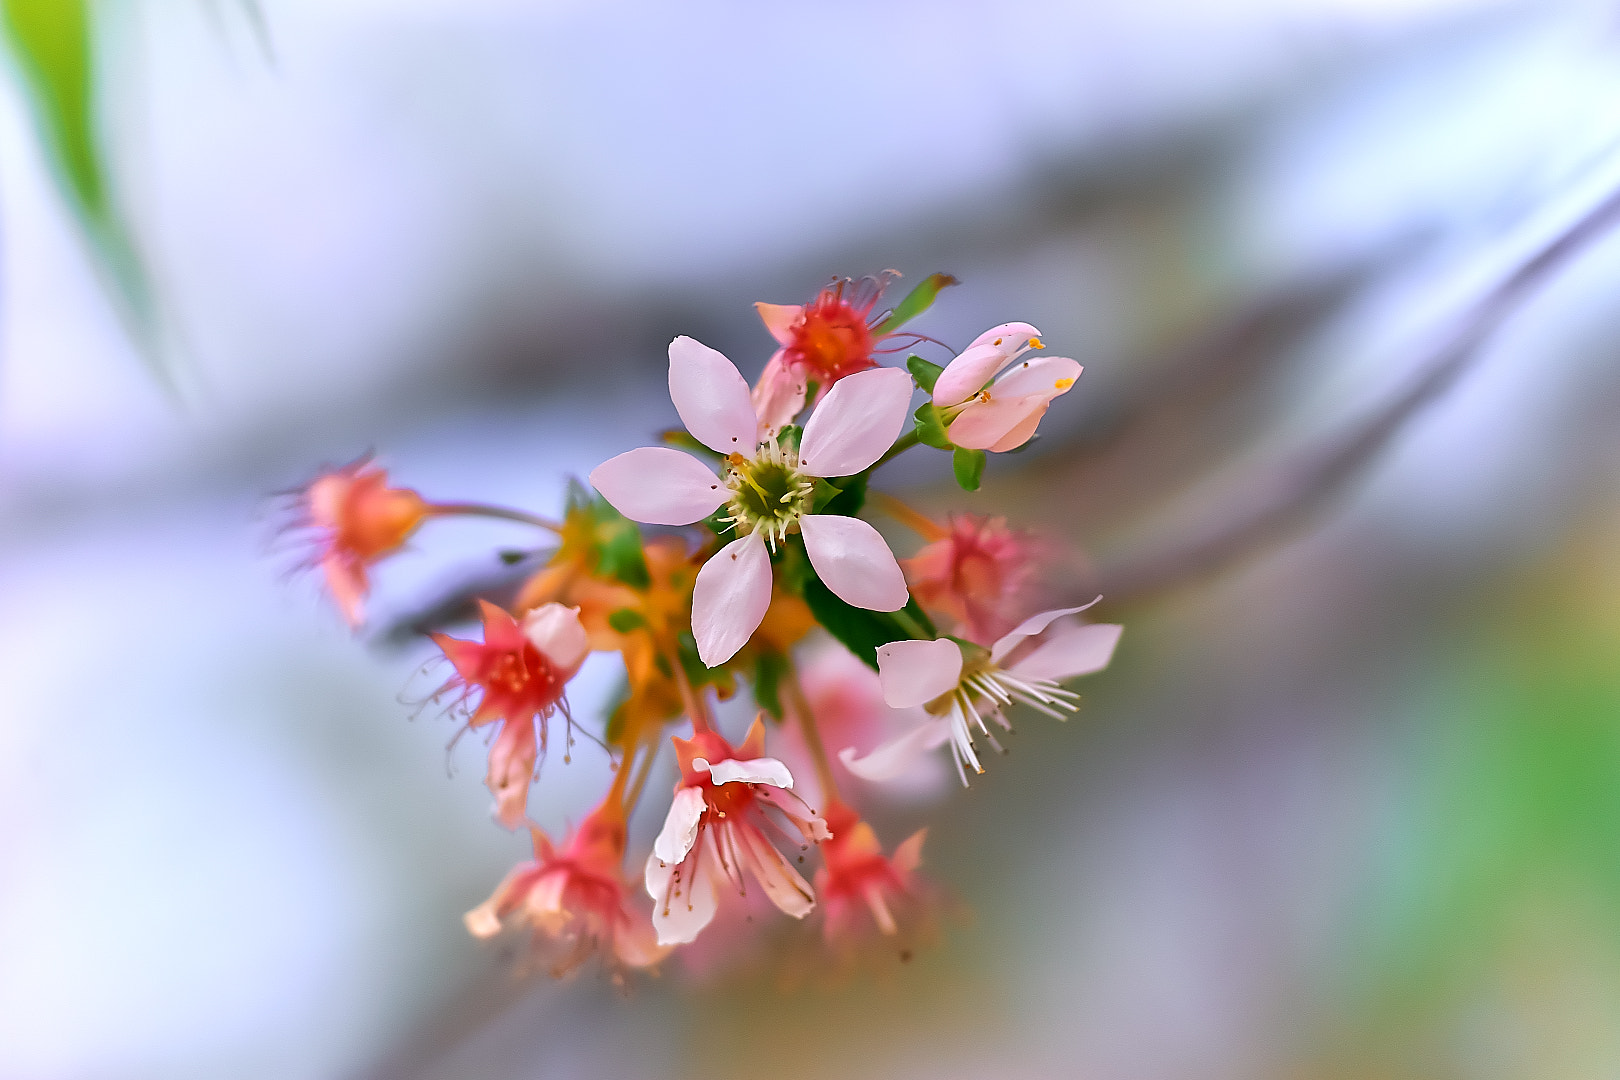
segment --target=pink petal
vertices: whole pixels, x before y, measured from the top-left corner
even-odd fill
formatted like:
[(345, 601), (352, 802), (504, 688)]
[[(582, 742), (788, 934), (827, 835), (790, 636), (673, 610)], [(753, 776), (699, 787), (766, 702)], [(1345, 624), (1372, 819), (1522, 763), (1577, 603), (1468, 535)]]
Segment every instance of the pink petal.
[(762, 302), (756, 302), (755, 307), (767, 330), (780, 345), (787, 345), (792, 340), (791, 329), (803, 314), (803, 305), (781, 305)]
[(739, 840), (740, 856), (773, 903), (785, 914), (802, 919), (814, 909), (815, 902), (813, 889), (775, 848), (754, 828), (743, 825), (731, 826), (733, 836)]
[(891, 708), (907, 708), (925, 704), (955, 689), (961, 678), (963, 659), (960, 647), (948, 637), (934, 640), (905, 640), (890, 642), (877, 648), (877, 659), (884, 700)]
[(803, 373), (787, 367), (783, 360), (783, 353), (779, 350), (767, 363), (752, 393), (752, 401), (762, 432), (767, 435), (777, 432), (795, 418), (805, 405), (807, 383)]
[(1024, 639), (1043, 632), (1055, 619), (1085, 611), (1102, 600), (1102, 596), (1098, 596), (1092, 601), (1077, 607), (1044, 611), (1031, 616), (994, 643), (991, 654), (992, 662), (998, 663), (1018, 646)]
[(596, 467), (589, 476), (590, 481), (609, 503), (632, 520), (651, 524), (674, 525), (690, 524), (706, 517), (727, 500), (729, 492), (710, 468), (692, 456), (669, 447), (642, 447), (617, 456)]
[(819, 578), (838, 597), (851, 605), (869, 610), (890, 611), (905, 607), (909, 597), (903, 573), (884, 539), (870, 524), (857, 518), (835, 515), (811, 515), (800, 519), (799, 524), (808, 557)]
[(722, 354), (687, 336), (674, 338), (669, 348), (669, 386), (671, 397), (682, 420), (690, 433), (706, 446), (723, 454), (738, 452), (751, 457), (757, 446), (758, 424), (747, 384), (733, 363)]
[(532, 718), (525, 717), (518, 720), (507, 720), (490, 748), (486, 785), (495, 797), (495, 815), (499, 823), (509, 829), (514, 829), (524, 822), (528, 790), (532, 781), (538, 751)]
[(661, 861), (672, 864), (679, 863), (687, 857), (697, 836), (701, 819), (706, 807), (702, 788), (684, 786), (676, 791), (664, 825), (654, 842), (653, 853)]
[(891, 859), (891, 863), (901, 875), (909, 875), (921, 865), (921, 850), (926, 837), (927, 829), (923, 828), (914, 833), (899, 845)]
[(874, 368), (845, 377), (835, 383), (815, 409), (805, 427), (799, 455), (802, 471), (816, 477), (848, 476), (868, 468), (890, 448), (903, 429), (909, 414), (913, 385), (910, 375), (899, 368)]
[(567, 678), (571, 678), (590, 651), (588, 635), (579, 618), (578, 609), (553, 602), (543, 605), (525, 615), (522, 625), (527, 639)]
[(1110, 624), (1085, 624), (1060, 628), (1049, 635), (1034, 650), (1011, 666), (1009, 670), (1018, 676), (1056, 681), (1102, 671), (1109, 663), (1122, 631), (1122, 626)]
[[(712, 920), (718, 908), (717, 887), (724, 873), (713, 855), (710, 843), (703, 842), (684, 864), (661, 864), (656, 855), (649, 855), (644, 877), (647, 890), (654, 900), (652, 920), (659, 946), (691, 943)], [(681, 872), (681, 881), (674, 880), (678, 868)]]
[(991, 389), (994, 397), (1019, 397), (1043, 393), (1050, 399), (1067, 392), (1084, 370), (1080, 364), (1070, 358), (1053, 356), (1039, 356), (1025, 359), (1009, 369), (997, 380)]
[(932, 717), (906, 734), (882, 744), (864, 757), (857, 758), (855, 748), (847, 747), (839, 752), (839, 759), (849, 772), (862, 779), (874, 782), (883, 782), (895, 779), (905, 774), (918, 764), (925, 755), (951, 739), (950, 716)]
[(1027, 422), (1032, 416), (1038, 419), (1049, 406), (1049, 398), (1038, 394), (1018, 398), (994, 397), (988, 401), (971, 401), (947, 428), (947, 436), (956, 445), (970, 449), (987, 449), (1001, 442)]
[(942, 408), (959, 404), (976, 394), (1012, 358), (1001, 349), (987, 344), (969, 348), (952, 360), (936, 381), (932, 396), (933, 403)]
[(1049, 402), (1042, 405), (1037, 409), (1025, 415), (1023, 419), (1008, 432), (986, 449), (994, 453), (1004, 453), (1016, 449), (1033, 437), (1049, 406)]
[(492, 937), (500, 931), (501, 924), (495, 910), (495, 900), (490, 899), (464, 914), (464, 924), (471, 935), (481, 939)]
[(762, 620), (770, 602), (772, 575), (770, 562), (764, 539), (756, 532), (729, 543), (707, 561), (699, 571), (694, 585), (692, 627), (700, 657), (707, 666), (715, 667), (729, 659), (747, 642)]
[(717, 785), (735, 782), (762, 784), (790, 790), (793, 786), (793, 779), (786, 765), (778, 759), (763, 757), (749, 760), (728, 759), (712, 764), (709, 771), (712, 782)]
[(654, 927), (643, 914), (637, 913), (630, 916), (628, 921), (620, 925), (614, 937), (614, 951), (619, 961), (628, 967), (637, 968), (647, 967), (658, 962), (667, 954), (669, 948), (658, 944)]
[(969, 348), (996, 343), (996, 339), (1002, 339), (999, 347), (1014, 346), (1007, 351), (1015, 352), (1023, 347), (1031, 337), (1039, 337), (1039, 331), (1030, 324), (1022, 322), (1008, 322), (992, 327), (970, 343)]

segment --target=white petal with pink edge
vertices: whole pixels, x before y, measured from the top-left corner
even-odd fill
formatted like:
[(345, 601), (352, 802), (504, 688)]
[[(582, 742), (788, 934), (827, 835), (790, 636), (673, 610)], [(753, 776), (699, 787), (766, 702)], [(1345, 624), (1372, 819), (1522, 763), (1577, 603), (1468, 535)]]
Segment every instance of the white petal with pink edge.
[(697, 787), (681, 787), (675, 793), (663, 827), (654, 842), (652, 852), (658, 860), (672, 864), (681, 862), (689, 853), (697, 836), (701, 818), (706, 807), (702, 789)]
[(793, 779), (786, 765), (777, 759), (765, 757), (746, 760), (728, 759), (712, 764), (709, 768), (710, 779), (717, 785), (738, 782), (770, 785), (779, 788), (792, 789)]
[(804, 429), (799, 452), (800, 470), (817, 477), (837, 477), (860, 472), (876, 462), (892, 445), (903, 429), (910, 409), (913, 386), (909, 373), (896, 368), (874, 368), (839, 379), (816, 407)]
[(995, 642), (990, 653), (992, 661), (998, 663), (1027, 638), (1044, 631), (1055, 619), (1085, 611), (1102, 600), (1099, 596), (1086, 604), (1070, 608), (1050, 610), (1038, 613), (1028, 618)]
[(652, 921), (660, 947), (690, 943), (714, 919), (718, 906), (717, 890), (724, 873), (711, 851), (711, 843), (704, 842), (683, 865), (661, 863), (655, 855), (649, 855), (644, 877), (647, 890), (654, 900)]
[(877, 659), (884, 702), (892, 708), (907, 708), (925, 704), (956, 688), (960, 680), (964, 660), (959, 646), (948, 638), (932, 640), (901, 640), (888, 643), (877, 648)]
[(1086, 624), (1077, 626), (1066, 626), (1056, 629), (1037, 645), (1035, 649), (1011, 666), (1009, 670), (1018, 677), (1056, 681), (1094, 673), (1107, 668), (1122, 632), (1122, 627), (1115, 624)]
[(883, 782), (895, 779), (909, 772), (930, 752), (949, 741), (951, 737), (951, 723), (949, 715), (930, 719), (900, 737), (882, 744), (863, 757), (858, 757), (855, 747), (844, 748), (838, 755), (845, 768), (856, 777), (872, 782)]
[(725, 502), (730, 494), (712, 469), (690, 455), (668, 447), (643, 447), (621, 454), (598, 465), (590, 474), (590, 481), (609, 503), (627, 517), (647, 524), (686, 525), (703, 519)]
[(683, 335), (673, 340), (669, 348), (669, 387), (672, 400), (687, 430), (703, 444), (723, 454), (736, 452), (752, 456), (757, 445), (758, 423), (747, 384), (733, 363), (721, 353)]
[(756, 532), (729, 543), (707, 561), (699, 571), (694, 584), (692, 626), (700, 658), (708, 667), (715, 667), (731, 658), (749, 639), (762, 620), (770, 604), (772, 577), (769, 555), (763, 538)]
[(559, 671), (564, 678), (571, 677), (582, 663), (590, 650), (588, 635), (579, 618), (578, 608), (553, 602), (542, 605), (525, 616), (522, 625), (526, 637)]
[(857, 518), (834, 515), (811, 515), (800, 519), (799, 524), (808, 557), (819, 578), (838, 597), (853, 606), (875, 611), (894, 611), (905, 606), (909, 597), (903, 573), (884, 539), (870, 524)]
[(814, 909), (815, 903), (813, 888), (755, 828), (743, 824), (730, 827), (739, 852), (752, 874), (764, 889), (768, 898), (785, 914), (802, 919)]

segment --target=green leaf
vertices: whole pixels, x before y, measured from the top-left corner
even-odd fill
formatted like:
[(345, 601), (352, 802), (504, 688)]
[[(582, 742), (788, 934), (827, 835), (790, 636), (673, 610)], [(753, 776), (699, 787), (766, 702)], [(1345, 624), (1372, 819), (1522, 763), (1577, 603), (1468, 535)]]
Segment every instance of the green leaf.
[(930, 307), (939, 293), (945, 288), (958, 284), (958, 280), (949, 274), (935, 273), (924, 279), (872, 330), (878, 336), (892, 332)]
[(972, 450), (957, 446), (953, 453), (953, 470), (959, 486), (966, 491), (975, 491), (979, 489), (987, 454), (984, 450)]
[(815, 489), (813, 512), (817, 514), (830, 514), (844, 516), (856, 516), (864, 505), (869, 481), (869, 473), (862, 473), (846, 478), (841, 478), (837, 484), (823, 479), (818, 479)]
[(682, 632), (677, 639), (679, 660), (692, 687), (696, 690), (708, 685), (713, 685), (722, 701), (735, 694), (736, 685), (735, 676), (726, 664), (711, 669), (703, 663), (698, 653), (695, 640), (691, 632)]
[(584, 514), (592, 526), (589, 556), (595, 572), (614, 578), (633, 588), (644, 589), (650, 585), (650, 577), (645, 560), (641, 534), (637, 526), (622, 515), (598, 494), (589, 491), (575, 479), (570, 479), (568, 493), (568, 507), (570, 514)]
[(646, 625), (644, 617), (638, 612), (630, 608), (619, 608), (610, 613), (607, 620), (610, 627), (617, 633), (625, 634)]
[(785, 451), (791, 451), (796, 454), (800, 448), (802, 440), (803, 427), (792, 424), (787, 424), (779, 432), (777, 438), (779, 447)]
[(941, 421), (937, 407), (929, 400), (923, 403), (914, 414), (914, 427), (919, 440), (922, 444), (943, 450), (951, 450), (953, 446), (948, 437), (945, 427)]
[(906, 367), (923, 391), (932, 394), (936, 383), (944, 369), (940, 366), (927, 361), (918, 355), (912, 355), (907, 358)]
[(762, 652), (756, 660), (753, 678), (753, 696), (759, 707), (777, 720), (783, 720), (784, 714), (779, 692), (781, 680), (788, 670), (788, 659), (777, 652)]

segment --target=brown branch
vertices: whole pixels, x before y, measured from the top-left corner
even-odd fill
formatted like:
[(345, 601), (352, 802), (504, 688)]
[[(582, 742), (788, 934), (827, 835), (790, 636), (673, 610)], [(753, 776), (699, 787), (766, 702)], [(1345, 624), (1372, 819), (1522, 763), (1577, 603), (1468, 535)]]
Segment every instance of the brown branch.
[(1620, 192), (1616, 190), (1541, 248), (1465, 310), (1416, 365), (1410, 382), (1379, 408), (1322, 443), (1264, 467), (1219, 513), (1147, 553), (1098, 567), (1094, 580), (1082, 583), (1075, 594), (1101, 592), (1111, 600), (1136, 599), (1197, 579), (1236, 561), (1293, 530), (1365, 469), (1414, 416), (1449, 390), (1475, 361), (1492, 335), (1520, 304), (1589, 244), (1606, 233), (1620, 218)]

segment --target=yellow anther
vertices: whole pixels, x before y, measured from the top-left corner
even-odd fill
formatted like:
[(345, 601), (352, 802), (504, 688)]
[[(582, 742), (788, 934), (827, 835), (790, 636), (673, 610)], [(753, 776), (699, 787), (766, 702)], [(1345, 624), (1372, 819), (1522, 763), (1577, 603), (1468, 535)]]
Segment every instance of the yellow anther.
[(1028, 347), (1039, 350), (1045, 348), (1045, 346), (1038, 337), (1033, 337), (1033, 336), (1028, 339)]
[(735, 468), (740, 469), (747, 464), (747, 460), (740, 452), (733, 452), (726, 457), (728, 464)]
[(991, 401), (991, 396), (989, 391), (986, 389), (980, 391), (976, 396), (981, 403), (987, 403)]
[(1075, 380), (1071, 376), (1057, 380), (1054, 385), (1055, 389), (1062, 391), (1066, 390), (1073, 385)]

